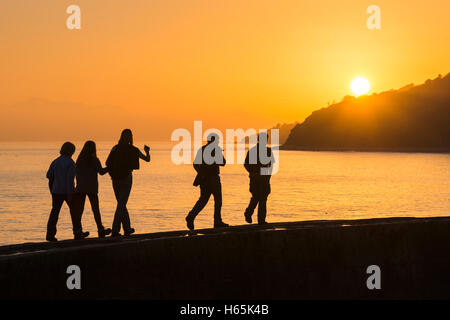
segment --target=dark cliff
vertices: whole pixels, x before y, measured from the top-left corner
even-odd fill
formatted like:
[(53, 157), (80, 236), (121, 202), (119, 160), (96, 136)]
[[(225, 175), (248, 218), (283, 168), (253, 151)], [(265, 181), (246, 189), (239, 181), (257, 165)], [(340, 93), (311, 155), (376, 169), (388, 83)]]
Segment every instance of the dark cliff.
[(402, 88), (368, 96), (353, 97), (347, 96), (340, 102), (314, 112), (302, 123), (296, 126), (291, 132), (283, 148), (288, 149), (323, 150), (358, 150), (415, 151), (439, 151), (446, 152), (450, 151), (450, 74), (444, 77), (440, 76), (433, 80), (428, 80), (422, 85), (409, 85)]

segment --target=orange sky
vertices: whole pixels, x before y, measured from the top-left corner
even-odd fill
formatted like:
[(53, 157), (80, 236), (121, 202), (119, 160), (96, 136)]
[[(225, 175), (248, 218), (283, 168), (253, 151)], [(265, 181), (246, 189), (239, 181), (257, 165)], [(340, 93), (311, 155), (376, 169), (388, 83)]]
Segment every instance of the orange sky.
[[(0, 5), (0, 140), (28, 140), (89, 139), (116, 140), (120, 130), (126, 126), (134, 129), (138, 139), (169, 139), (173, 129), (181, 127), (192, 128), (193, 120), (204, 120), (204, 127), (231, 128), (269, 127), (279, 122), (301, 121), (313, 111), (350, 94), (349, 83), (358, 75), (368, 77), (372, 86), (371, 93), (401, 87), (412, 82), (417, 84), (450, 71), (450, 2), (446, 0), (413, 1), (395, 0), (356, 1), (340, 0), (305, 1), (295, 0), (74, 0), (1, 0)], [(81, 30), (68, 30), (65, 23), (68, 16), (65, 11), (71, 3), (81, 6), (82, 23)], [(381, 8), (381, 30), (367, 30), (365, 9), (373, 3)]]

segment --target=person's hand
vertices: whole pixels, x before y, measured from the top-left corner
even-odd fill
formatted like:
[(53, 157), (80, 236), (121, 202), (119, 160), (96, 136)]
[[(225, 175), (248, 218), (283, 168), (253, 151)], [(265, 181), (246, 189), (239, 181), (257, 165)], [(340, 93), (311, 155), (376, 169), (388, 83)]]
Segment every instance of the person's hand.
[(149, 153), (150, 149), (150, 147), (146, 145), (144, 147), (144, 151), (147, 153)]

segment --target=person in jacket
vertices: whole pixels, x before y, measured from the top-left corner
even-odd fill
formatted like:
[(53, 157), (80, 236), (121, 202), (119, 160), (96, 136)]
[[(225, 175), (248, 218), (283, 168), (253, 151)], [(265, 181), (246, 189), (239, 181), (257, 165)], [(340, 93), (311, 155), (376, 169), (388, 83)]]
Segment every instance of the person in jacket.
[(207, 204), (211, 195), (214, 197), (214, 228), (228, 227), (228, 224), (224, 223), (221, 216), (222, 198), (222, 188), (219, 173), (220, 175), (220, 166), (225, 166), (226, 162), (221, 149), (218, 144), (219, 143), (219, 139), (218, 135), (213, 133), (208, 136), (206, 145), (202, 146), (197, 153), (194, 163), (194, 169), (196, 170), (197, 174), (193, 184), (195, 186), (200, 186), (200, 197), (192, 209), (188, 214), (186, 218), (187, 226), (189, 230), (194, 230), (194, 220), (199, 213)]
[(65, 201), (69, 207), (73, 228), (74, 239), (85, 239), (89, 234), (89, 232), (82, 232), (81, 218), (74, 209), (73, 203), (75, 168), (75, 164), (71, 157), (75, 151), (75, 145), (70, 142), (65, 142), (60, 149), (60, 156), (51, 163), (46, 175), (49, 182), (49, 187), (52, 197), (52, 207), (47, 225), (47, 229), (46, 240), (52, 242), (57, 241), (56, 235), (57, 231), (57, 224), (61, 207)]
[(246, 223), (252, 223), (252, 216), (257, 205), (258, 207), (258, 224), (266, 224), (267, 199), (271, 191), (270, 180), (272, 171), (272, 167), (275, 161), (271, 148), (267, 146), (267, 133), (261, 132), (258, 136), (258, 143), (248, 151), (244, 164), (245, 169), (248, 171), (250, 180), (249, 189), (252, 196), (249, 204), (245, 211), (244, 215)]

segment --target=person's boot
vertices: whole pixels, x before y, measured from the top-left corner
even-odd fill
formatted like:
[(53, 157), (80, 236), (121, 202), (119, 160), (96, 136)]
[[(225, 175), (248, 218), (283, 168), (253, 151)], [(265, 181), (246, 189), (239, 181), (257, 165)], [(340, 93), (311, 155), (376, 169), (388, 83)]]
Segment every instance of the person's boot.
[(121, 237), (119, 236), (121, 236), (120, 232), (112, 232), (111, 234), (111, 238)]
[(252, 223), (252, 214), (247, 212), (244, 213), (245, 219), (245, 221), (250, 224)]
[(46, 238), (47, 241), (52, 242), (56, 242), (59, 240), (54, 236), (51, 237), (47, 235)]
[(218, 221), (216, 222), (215, 220), (214, 224), (214, 228), (219, 228), (228, 227), (230, 226), (222, 221)]
[(269, 224), (265, 221), (258, 221), (258, 225), (266, 225)]
[(109, 228), (106, 229), (104, 228), (98, 230), (98, 236), (99, 238), (103, 238), (108, 235), (111, 234), (112, 230)]
[(74, 239), (76, 240), (80, 240), (84, 239), (89, 236), (89, 232), (81, 232), (83, 231), (80, 232), (76, 234), (75, 233)]
[(193, 218), (190, 215), (186, 216), (186, 218), (187, 228), (192, 231), (193, 229), (194, 231), (194, 218)]
[(124, 232), (124, 236), (128, 236), (134, 233), (135, 231), (135, 229), (133, 228), (131, 228), (125, 231)]

